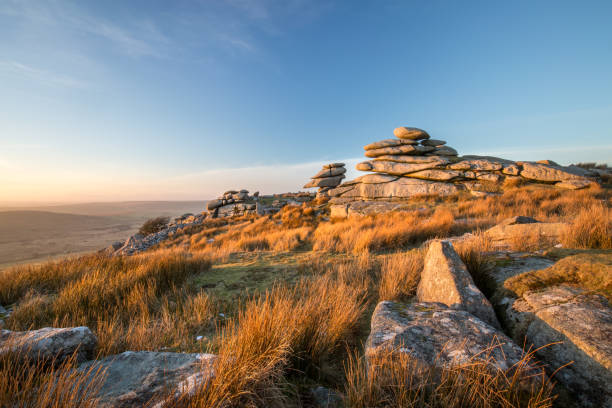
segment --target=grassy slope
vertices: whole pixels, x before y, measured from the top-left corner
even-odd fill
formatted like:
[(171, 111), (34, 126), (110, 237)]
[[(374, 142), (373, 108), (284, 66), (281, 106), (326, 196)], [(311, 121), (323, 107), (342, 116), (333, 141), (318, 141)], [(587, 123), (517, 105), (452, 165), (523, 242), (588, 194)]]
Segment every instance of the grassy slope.
[[(215, 405), (212, 397), (240, 406), (251, 403), (257, 406), (283, 402), (287, 398), (308, 403), (308, 388), (319, 383), (351, 393), (356, 406), (372, 406), (378, 403), (367, 398), (395, 398), (386, 391), (366, 385), (351, 389), (350, 382), (363, 378), (364, 367), (358, 364), (360, 351), (367, 334), (372, 307), (381, 299), (409, 300), (418, 282), (423, 254), (413, 249), (429, 238), (446, 236), (480, 228), (512, 215), (530, 215), (542, 220), (554, 221), (587, 218), (579, 210), (611, 202), (609, 192), (593, 190), (561, 193), (556, 190), (517, 189), (499, 197), (450, 199), (445, 201), (425, 200), (417, 204), (421, 211), (361, 218), (338, 222), (326, 222), (309, 208), (287, 208), (274, 217), (206, 221), (205, 225), (175, 236), (157, 249), (126, 261), (85, 258), (34, 267), (22, 267), (0, 272), (0, 302), (15, 304), (15, 312), (6, 325), (15, 329), (33, 326), (90, 324), (100, 339), (102, 355), (128, 350), (167, 348), (180, 351), (200, 351), (209, 348), (231, 359), (221, 361), (215, 391), (196, 395), (186, 406), (203, 407)], [(475, 248), (464, 252), (473, 271), (483, 262)], [(346, 361), (355, 363), (344, 376)], [(587, 240), (575, 244), (581, 246), (602, 240)], [(527, 406), (517, 401), (500, 406)], [(539, 401), (530, 406), (548, 406), (546, 401)], [(450, 381), (457, 390), (467, 387)], [(355, 395), (367, 389), (368, 396)], [(196, 336), (204, 336), (204, 341), (196, 341)], [(557, 252), (550, 257), (565, 257)], [(501, 398), (482, 392), (489, 398)]]

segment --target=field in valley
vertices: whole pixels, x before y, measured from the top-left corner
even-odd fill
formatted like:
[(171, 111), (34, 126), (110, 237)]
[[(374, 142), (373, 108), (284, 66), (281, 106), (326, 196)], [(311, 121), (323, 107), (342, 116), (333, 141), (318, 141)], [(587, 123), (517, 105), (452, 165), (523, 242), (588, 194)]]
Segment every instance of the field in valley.
[(137, 202), (95, 203), (30, 207), (0, 207), (0, 269), (19, 263), (36, 262), (89, 252), (104, 248), (116, 241), (123, 241), (136, 232), (142, 223), (149, 218), (159, 216), (178, 216), (188, 212), (194, 213), (201, 211), (206, 204), (202, 200), (192, 202)]

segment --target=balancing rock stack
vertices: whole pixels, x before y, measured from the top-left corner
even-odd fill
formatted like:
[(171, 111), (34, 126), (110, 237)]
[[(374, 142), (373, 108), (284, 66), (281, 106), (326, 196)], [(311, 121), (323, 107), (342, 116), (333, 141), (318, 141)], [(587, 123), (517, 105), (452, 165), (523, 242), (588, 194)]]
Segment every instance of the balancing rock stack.
[(331, 198), (331, 203), (341, 207), (332, 208), (332, 216), (348, 216), (352, 212), (360, 214), (398, 209), (397, 203), (405, 202), (412, 197), (422, 195), (446, 196), (463, 191), (469, 191), (476, 195), (484, 195), (500, 186), (508, 179), (515, 179), (520, 182), (553, 184), (557, 187), (571, 189), (584, 188), (593, 182), (594, 173), (576, 166), (563, 167), (551, 161), (529, 162), (520, 162), (485, 156), (459, 156), (456, 150), (446, 145), (446, 141), (433, 139), (426, 131), (417, 128), (399, 127), (394, 130), (395, 138), (378, 141), (365, 146), (365, 156), (371, 160), (357, 163), (356, 170), (370, 173), (353, 180), (345, 182), (327, 192)]
[(327, 196), (327, 192), (333, 188), (337, 187), (345, 177), (346, 168), (344, 163), (331, 163), (324, 166), (316, 175), (312, 177), (310, 182), (303, 186), (303, 188), (312, 188), (317, 187), (319, 188), (317, 196)]

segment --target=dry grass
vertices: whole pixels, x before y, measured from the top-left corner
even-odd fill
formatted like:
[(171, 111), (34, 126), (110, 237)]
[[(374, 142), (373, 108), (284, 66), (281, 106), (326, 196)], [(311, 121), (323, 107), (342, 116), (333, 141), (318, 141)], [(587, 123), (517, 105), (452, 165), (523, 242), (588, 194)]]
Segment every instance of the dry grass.
[(381, 268), (379, 288), (379, 300), (394, 300), (398, 301), (407, 300), (415, 294), (420, 278), (421, 272), (423, 268), (424, 254), (423, 250), (412, 250), (414, 251), (396, 253), (385, 257), (382, 263)]
[(551, 407), (553, 402), (551, 384), (546, 381), (543, 371), (534, 379), (531, 353), (527, 355), (509, 371), (492, 370), (486, 361), (473, 360), (466, 363), (435, 369), (427, 367), (412, 358), (408, 354), (390, 351), (370, 357), (369, 365), (357, 355), (351, 355), (345, 367), (347, 380), (346, 387), (346, 405), (355, 408), (399, 407), (438, 407), (442, 408), (477, 407), (493, 407), (508, 408), (521, 407), (538, 408)]
[[(58, 263), (48, 263), (48, 270), (44, 265), (34, 268), (41, 273), (37, 276), (32, 273), (33, 267), (17, 268), (0, 273), (0, 298), (16, 303), (12, 314), (6, 321), (7, 328), (14, 330), (24, 330), (46, 326), (89, 326), (99, 338), (99, 350), (102, 355), (117, 353), (129, 349), (155, 349), (163, 346), (180, 347), (193, 337), (191, 333), (210, 323), (215, 311), (212, 302), (203, 294), (194, 293), (180, 288), (190, 276), (206, 271), (212, 264), (206, 255), (185, 253), (173, 251), (162, 251), (125, 258), (121, 257), (110, 258), (105, 256), (85, 257), (80, 264), (77, 259)], [(23, 277), (19, 273), (22, 269), (27, 273)], [(31, 285), (27, 292), (25, 285)]]
[(458, 232), (465, 228), (464, 224), (456, 223), (452, 212), (445, 208), (441, 207), (433, 211), (427, 211), (399, 212), (363, 217), (352, 218), (334, 223), (325, 223), (318, 226), (313, 235), (313, 249), (337, 252), (360, 253), (364, 251), (378, 251), (403, 249), (436, 237), (445, 237), (454, 232)]
[(30, 361), (27, 357), (27, 350), (16, 353), (0, 353), (0, 407), (22, 408), (88, 408), (97, 406), (95, 397), (103, 378), (104, 372), (90, 370), (83, 373), (78, 373), (73, 370), (76, 354), (66, 360), (60, 364), (56, 364), (52, 361)]
[(612, 209), (601, 204), (594, 204), (581, 210), (572, 222), (569, 230), (562, 238), (562, 242), (565, 247), (574, 248), (589, 248), (612, 249)]
[(289, 378), (300, 372), (317, 373), (312, 375), (322, 375), (321, 364), (350, 342), (365, 310), (364, 293), (326, 274), (311, 280), (303, 280), (295, 288), (277, 287), (264, 295), (248, 302), (238, 316), (229, 323), (219, 336), (219, 358), (215, 365), (215, 376), (192, 395), (183, 395), (174, 405), (184, 407), (207, 407), (288, 406), (287, 397)]
[(454, 243), (453, 247), (465, 265), (468, 271), (472, 277), (477, 287), (488, 297), (492, 295), (495, 289), (493, 281), (488, 274), (491, 269), (491, 260), (485, 253), (491, 250), (491, 243), (482, 232), (477, 232), (473, 238)]

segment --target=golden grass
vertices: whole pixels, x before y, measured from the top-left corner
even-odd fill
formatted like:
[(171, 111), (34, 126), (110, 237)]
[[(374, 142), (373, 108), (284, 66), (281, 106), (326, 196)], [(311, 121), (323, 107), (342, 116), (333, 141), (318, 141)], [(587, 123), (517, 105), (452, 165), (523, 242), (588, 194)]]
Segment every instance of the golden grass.
[(509, 371), (492, 370), (486, 361), (473, 360), (465, 363), (436, 369), (427, 367), (412, 358), (406, 353), (389, 351), (372, 356), (368, 364), (356, 354), (351, 355), (345, 366), (346, 378), (346, 406), (357, 408), (398, 407), (437, 407), (444, 408), (475, 407), (493, 407), (508, 408), (521, 407), (538, 408), (551, 407), (553, 401), (551, 384), (546, 380), (542, 371), (534, 377), (531, 353), (527, 355)]
[(380, 301), (385, 300), (394, 300), (398, 301), (407, 300), (415, 294), (420, 278), (421, 272), (423, 268), (424, 254), (423, 250), (412, 250), (414, 251), (396, 253), (385, 257), (382, 262), (380, 276), (379, 291), (378, 295)]
[(326, 274), (312, 280), (304, 279), (295, 288), (277, 287), (263, 295), (248, 301), (244, 308), (225, 328), (218, 337), (219, 357), (214, 366), (215, 376), (192, 395), (183, 395), (173, 404), (183, 407), (204, 407), (287, 406), (286, 388), (289, 377), (299, 372), (320, 371), (321, 363), (349, 343), (365, 310), (364, 293)]
[(27, 358), (27, 349), (19, 352), (0, 353), (0, 407), (65, 408), (88, 408), (97, 406), (95, 396), (100, 387), (105, 373), (91, 369), (80, 374), (73, 370), (76, 356), (75, 354), (60, 364), (56, 364), (52, 361), (32, 361)]
[(612, 210), (602, 204), (594, 204), (581, 210), (572, 222), (567, 232), (562, 238), (562, 242), (565, 247), (574, 248), (589, 248), (612, 249)]
[[(36, 269), (41, 272), (38, 281), (26, 266), (25, 280), (20, 281), (19, 267), (0, 274), (0, 297), (16, 302), (13, 313), (6, 321), (7, 328), (14, 330), (24, 330), (46, 326), (89, 326), (99, 338), (99, 352), (104, 355), (121, 352), (127, 349), (154, 349), (164, 346), (180, 347), (193, 337), (191, 333), (210, 323), (215, 311), (212, 303), (204, 294), (195, 294), (185, 289), (178, 289), (190, 276), (206, 271), (212, 266), (209, 257), (201, 254), (190, 254), (174, 251), (161, 251), (130, 257), (116, 257), (96, 256), (97, 263), (90, 257), (85, 257), (80, 265), (76, 259), (63, 263), (64, 268), (60, 269), (61, 263), (50, 263), (48, 273), (44, 264)], [(24, 291), (24, 284), (30, 284), (32, 288), (19, 299), (14, 296)], [(49, 276), (56, 276), (56, 281), (49, 285)]]

